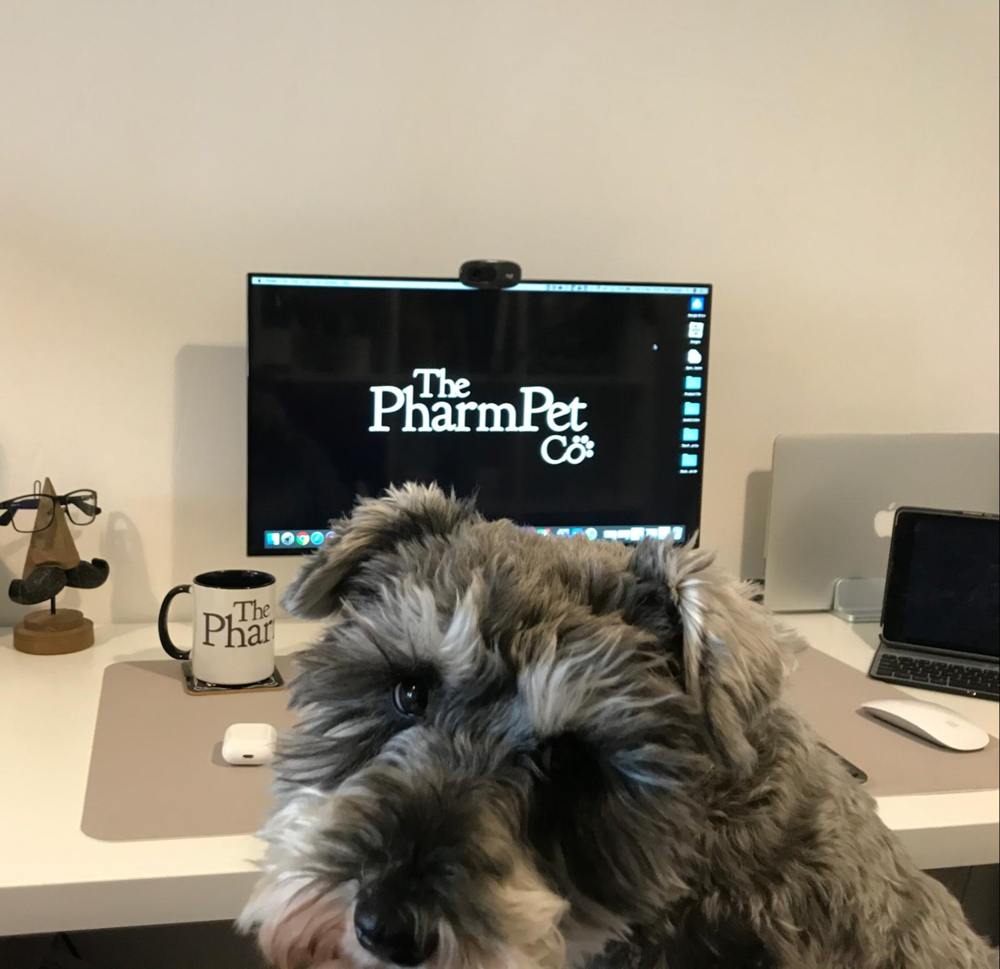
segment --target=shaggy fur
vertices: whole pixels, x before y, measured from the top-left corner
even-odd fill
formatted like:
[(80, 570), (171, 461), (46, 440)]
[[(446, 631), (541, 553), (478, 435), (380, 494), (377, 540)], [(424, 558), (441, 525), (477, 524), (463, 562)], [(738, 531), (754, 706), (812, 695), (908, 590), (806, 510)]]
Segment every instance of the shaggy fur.
[[(336, 538), (308, 561), (284, 600), (293, 614), (329, 620), (321, 639), (301, 656), (292, 696), (300, 721), (278, 748), (276, 792), (280, 804), (263, 833), (270, 846), (261, 880), (240, 921), (279, 968), (376, 969), (385, 965), (360, 943), (354, 920), (361, 899), (375, 899), (382, 911), (405, 913), (431, 969), (619, 969), (985, 969), (993, 958), (944, 887), (916, 869), (877, 817), (873, 803), (779, 697), (793, 637), (751, 598), (752, 590), (720, 573), (706, 551), (648, 541), (633, 549), (607, 543), (541, 538), (506, 521), (485, 522), (472, 507), (433, 488), (407, 486), (361, 504), (335, 527)], [(426, 697), (426, 709), (400, 711), (399, 683)]]

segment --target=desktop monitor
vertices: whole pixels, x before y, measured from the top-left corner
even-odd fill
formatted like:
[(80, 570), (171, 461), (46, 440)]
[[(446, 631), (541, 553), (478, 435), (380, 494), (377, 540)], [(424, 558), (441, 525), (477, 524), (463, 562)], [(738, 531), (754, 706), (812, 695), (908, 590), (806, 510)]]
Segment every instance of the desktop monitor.
[(434, 482), (461, 495), (476, 495), (478, 508), (488, 517), (505, 517), (541, 533), (627, 541), (653, 537), (685, 541), (698, 529), (702, 492), (711, 300), (710, 285), (526, 281), (507, 289), (479, 290), (449, 279), (331, 277), (253, 274), (248, 277), (248, 554), (295, 555), (324, 543), (333, 520), (350, 511), (357, 496), (376, 496), (392, 483)]

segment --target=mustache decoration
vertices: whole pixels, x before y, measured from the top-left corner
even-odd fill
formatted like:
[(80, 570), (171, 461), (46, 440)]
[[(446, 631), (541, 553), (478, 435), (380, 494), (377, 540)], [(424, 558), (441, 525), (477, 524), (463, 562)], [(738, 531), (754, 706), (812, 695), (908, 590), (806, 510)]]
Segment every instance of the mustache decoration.
[(25, 578), (12, 580), (8, 592), (9, 598), (17, 604), (26, 605), (34, 605), (52, 599), (65, 588), (77, 588), (90, 589), (98, 587), (104, 583), (109, 575), (110, 569), (108, 561), (95, 557), (89, 562), (81, 560), (73, 567), (67, 568), (51, 563), (39, 564)]
[(30, 612), (13, 629), (13, 645), (18, 651), (38, 655), (56, 655), (76, 652), (94, 645), (94, 625), (79, 609), (57, 608), (57, 596), (66, 588), (93, 589), (105, 583), (110, 575), (109, 563), (102, 559), (82, 560), (69, 527), (70, 523), (80, 527), (92, 524), (101, 513), (96, 490), (83, 487), (60, 495), (48, 477), (43, 482), (35, 480), (32, 492), (0, 501), (0, 527), (11, 526), (14, 531), (30, 537), (21, 577), (9, 582), (8, 597), (18, 605), (33, 606), (47, 602), (49, 607)]

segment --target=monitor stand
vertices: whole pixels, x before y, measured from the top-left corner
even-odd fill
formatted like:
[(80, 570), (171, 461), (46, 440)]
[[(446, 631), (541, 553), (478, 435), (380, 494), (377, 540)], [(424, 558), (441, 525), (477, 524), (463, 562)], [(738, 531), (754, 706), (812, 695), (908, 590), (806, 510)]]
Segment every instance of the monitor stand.
[(834, 581), (833, 614), (850, 623), (865, 623), (880, 622), (885, 585), (885, 578), (841, 578)]

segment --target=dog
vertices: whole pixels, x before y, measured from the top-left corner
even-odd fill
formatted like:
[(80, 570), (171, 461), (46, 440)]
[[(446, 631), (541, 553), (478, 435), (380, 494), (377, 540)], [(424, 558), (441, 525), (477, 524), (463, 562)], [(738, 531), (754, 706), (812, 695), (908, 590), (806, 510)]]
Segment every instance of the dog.
[(327, 621), (321, 639), (301, 654), (291, 696), (299, 722), (279, 744), (275, 765), (277, 806), (263, 832), (268, 848), (260, 881), (239, 922), (279, 969), (382, 969), (390, 966), (462, 969), (984, 969), (997, 959), (968, 925), (956, 900), (939, 883), (917, 870), (878, 818), (872, 800), (779, 697), (797, 640), (754, 600), (754, 588), (723, 575), (707, 551), (650, 540), (635, 546), (542, 537), (506, 521), (487, 521), (467, 502), (432, 486), (407, 485), (359, 503), (325, 547), (307, 561), (283, 599), (292, 614)]

